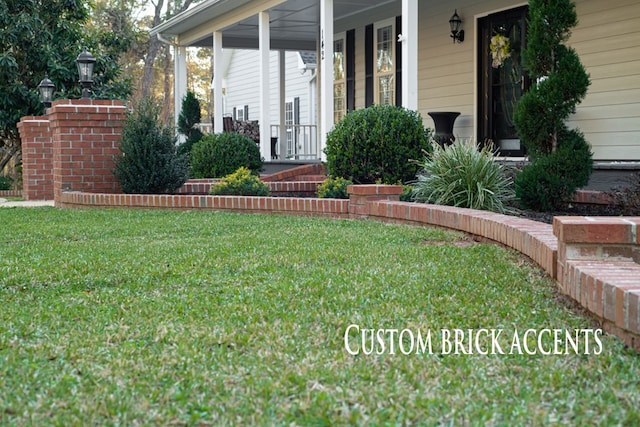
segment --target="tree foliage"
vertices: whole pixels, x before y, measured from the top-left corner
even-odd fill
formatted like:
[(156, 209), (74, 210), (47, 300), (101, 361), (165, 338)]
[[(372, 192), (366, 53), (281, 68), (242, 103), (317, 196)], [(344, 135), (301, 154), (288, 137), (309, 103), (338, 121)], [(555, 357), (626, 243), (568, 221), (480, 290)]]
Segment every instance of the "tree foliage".
[[(516, 107), (514, 121), (518, 133), (532, 160), (531, 170), (525, 169), (516, 179), (516, 190), (525, 207), (545, 210), (556, 208), (565, 203), (577, 188), (587, 184), (592, 164), (590, 148), (579, 131), (569, 131), (565, 123), (568, 117), (576, 111), (576, 107), (586, 95), (590, 80), (574, 49), (565, 44), (570, 37), (571, 29), (578, 23), (574, 4), (569, 0), (530, 0), (529, 5), (529, 22), (527, 46), (523, 53), (523, 62), (525, 69), (536, 84), (521, 98)], [(540, 191), (541, 181), (546, 173), (544, 180), (548, 185), (546, 191)]]
[(122, 131), (122, 140), (119, 147), (123, 155), (117, 158), (114, 174), (125, 193), (148, 194), (171, 193), (177, 189), (187, 180), (189, 173), (187, 157), (176, 153), (174, 129), (161, 125), (159, 118), (159, 107), (152, 99), (145, 99), (128, 116)]
[(182, 98), (181, 112), (178, 118), (178, 132), (179, 132), (186, 137), (186, 141), (178, 147), (178, 151), (181, 153), (189, 154), (194, 144), (204, 137), (202, 133), (198, 128), (194, 127), (201, 121), (201, 108), (200, 103), (192, 91), (188, 91), (183, 99)]
[(79, 0), (2, 0), (0, 4), (0, 170), (14, 155), (19, 157), (20, 143), (16, 125), (22, 116), (43, 114), (44, 108), (39, 99), (38, 85), (46, 73), (56, 86), (55, 98), (75, 98), (80, 96), (75, 60), (85, 47), (96, 57), (94, 80), (94, 98), (126, 98), (130, 92), (130, 83), (121, 77), (116, 58), (127, 46), (113, 29), (88, 25), (92, 13), (86, 2)]

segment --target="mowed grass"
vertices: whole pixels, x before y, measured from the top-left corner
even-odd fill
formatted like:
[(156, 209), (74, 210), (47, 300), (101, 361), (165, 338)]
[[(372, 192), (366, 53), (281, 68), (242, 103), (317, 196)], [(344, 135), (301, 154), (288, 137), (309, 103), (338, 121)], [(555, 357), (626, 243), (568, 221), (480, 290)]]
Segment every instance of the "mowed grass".
[[(518, 255), (492, 244), (458, 244), (463, 235), (432, 229), (354, 221), (196, 212), (101, 210), (82, 211), (43, 209), (0, 209), (0, 425), (475, 425), (640, 425), (640, 357), (614, 337), (603, 336), (601, 354), (570, 351), (566, 354), (445, 354), (435, 339), (432, 354), (380, 353), (351, 355), (345, 348), (345, 331), (352, 323), (364, 328), (439, 332), (445, 329), (501, 328), (506, 336), (529, 329), (594, 329), (598, 325), (575, 311), (557, 295), (552, 281)], [(359, 348), (359, 335), (352, 331), (347, 339), (351, 347)], [(546, 349), (553, 341), (546, 336), (542, 343)]]

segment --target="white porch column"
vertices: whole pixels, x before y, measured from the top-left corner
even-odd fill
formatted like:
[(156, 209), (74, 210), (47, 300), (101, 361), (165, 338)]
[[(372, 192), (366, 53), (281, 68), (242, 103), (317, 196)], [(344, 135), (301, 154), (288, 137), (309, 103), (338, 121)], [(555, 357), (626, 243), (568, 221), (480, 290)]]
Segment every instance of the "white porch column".
[(402, 34), (403, 38), (402, 49), (402, 99), (403, 107), (410, 110), (418, 110), (418, 0), (402, 0)]
[(187, 91), (187, 77), (186, 54), (186, 47), (174, 46), (174, 56), (175, 54), (174, 69), (174, 117), (176, 128), (178, 124), (178, 118), (181, 112), (182, 100), (185, 96)]
[(214, 108), (214, 133), (223, 133), (223, 117), (224, 113), (223, 98), (224, 63), (223, 59), (222, 40), (222, 33), (218, 31), (213, 33), (213, 59), (214, 81), (214, 92), (213, 96)]
[(270, 104), (270, 90), (269, 86), (270, 74), (269, 64), (270, 60), (270, 30), (269, 15), (268, 11), (263, 11), (258, 14), (259, 24), (259, 49), (260, 91), (260, 115), (259, 119), (260, 139), (260, 146), (261, 156), (267, 161), (271, 161), (270, 138)]
[(326, 145), (326, 139), (327, 133), (334, 127), (333, 92), (334, 77), (333, 74), (333, 61), (334, 25), (333, 0), (320, 0), (320, 107), (320, 133), (319, 138), (321, 159), (326, 160), (324, 149)]
[(279, 147), (279, 159), (281, 160), (286, 158), (287, 151), (287, 145), (286, 136), (287, 136), (285, 120), (286, 86), (286, 60), (285, 56), (286, 52), (280, 49), (279, 54), (279, 127), (278, 141)]

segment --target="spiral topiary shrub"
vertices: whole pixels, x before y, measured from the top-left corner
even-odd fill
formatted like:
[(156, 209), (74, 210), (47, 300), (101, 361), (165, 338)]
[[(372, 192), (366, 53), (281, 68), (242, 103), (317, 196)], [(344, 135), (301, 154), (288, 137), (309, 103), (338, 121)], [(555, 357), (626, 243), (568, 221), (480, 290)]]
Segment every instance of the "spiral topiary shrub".
[(445, 147), (435, 146), (434, 151), (431, 156), (427, 157), (420, 163), (421, 169), (413, 189), (413, 197), (415, 201), (436, 204), (493, 211), (503, 213), (509, 211), (507, 202), (513, 199), (513, 183), (506, 173), (504, 166), (496, 161), (491, 146), (486, 145), (480, 149), (476, 143), (460, 141)]
[(254, 141), (245, 136), (233, 133), (219, 133), (205, 136), (191, 148), (191, 173), (194, 178), (219, 178), (230, 174), (242, 167), (249, 169), (252, 173), (256, 174), (263, 168), (263, 161), (260, 155), (260, 150)]
[(576, 111), (576, 105), (582, 101), (586, 95), (590, 80), (574, 49), (566, 45), (573, 27), (578, 23), (575, 5), (569, 0), (530, 0), (529, 5), (529, 24), (527, 36), (527, 47), (523, 53), (524, 67), (535, 84), (517, 103), (514, 116), (514, 124), (532, 162), (516, 178), (516, 191), (523, 207), (538, 210), (558, 208), (567, 203), (577, 188), (587, 184), (591, 172), (592, 156), (590, 148), (579, 131), (568, 129), (565, 123), (568, 117)]
[(414, 179), (418, 168), (417, 164), (411, 161), (422, 158), (426, 152), (431, 152), (430, 131), (424, 129), (421, 116), (417, 112), (394, 106), (375, 105), (370, 107), (350, 112), (328, 133), (325, 151), (328, 173), (332, 176), (339, 176), (358, 184), (370, 184), (374, 183), (393, 184)]
[(220, 182), (213, 185), (210, 190), (210, 194), (215, 195), (258, 196), (269, 196), (269, 187), (257, 176), (252, 174), (250, 170), (244, 167), (240, 167), (237, 171), (222, 178)]
[(549, 211), (561, 209), (571, 197), (577, 188), (584, 186), (588, 183), (592, 167), (591, 153), (588, 145), (580, 133), (576, 130), (562, 131), (561, 136), (563, 143), (552, 153), (540, 157), (530, 165), (524, 168), (517, 177), (515, 184), (516, 195), (523, 207), (539, 211)]

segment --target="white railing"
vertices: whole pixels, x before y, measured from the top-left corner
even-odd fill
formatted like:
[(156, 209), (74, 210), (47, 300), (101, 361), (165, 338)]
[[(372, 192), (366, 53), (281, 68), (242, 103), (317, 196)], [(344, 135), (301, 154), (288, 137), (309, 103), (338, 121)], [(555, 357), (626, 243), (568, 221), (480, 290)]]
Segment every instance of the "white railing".
[[(319, 160), (321, 156), (317, 134), (317, 125), (285, 125), (284, 132), (280, 132), (280, 125), (271, 125), (271, 134), (272, 138), (277, 138), (276, 153), (279, 160)], [(281, 149), (281, 136), (284, 136), (286, 143), (286, 152), (284, 156), (280, 153)]]
[(208, 123), (204, 122), (206, 123), (198, 123), (194, 126), (198, 129), (205, 135), (213, 133), (213, 128), (212, 123)]

